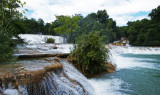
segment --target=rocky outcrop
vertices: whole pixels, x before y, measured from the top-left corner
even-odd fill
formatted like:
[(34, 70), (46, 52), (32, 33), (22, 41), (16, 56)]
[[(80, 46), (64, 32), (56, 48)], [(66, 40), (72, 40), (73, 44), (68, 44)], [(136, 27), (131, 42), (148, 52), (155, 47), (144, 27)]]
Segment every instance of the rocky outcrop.
[(42, 80), (44, 77), (46, 73), (58, 70), (61, 70), (63, 66), (62, 65), (62, 64), (58, 62), (54, 62), (56, 63), (46, 66), (42, 69), (34, 71), (30, 71), (15, 73), (4, 73), (4, 74), (0, 76), (0, 85), (2, 85), (2, 83), (9, 84), (7, 83), (12, 82), (13, 85), (14, 83), (14, 86), (17, 86), (21, 84), (30, 84), (42, 81)]
[(116, 65), (110, 64), (112, 63), (107, 62), (106, 64), (107, 68), (107, 72), (110, 73), (114, 73), (116, 70)]
[[(54, 62), (54, 64), (52, 64), (45, 66), (41, 69), (33, 71), (29, 71), (16, 73), (11, 74), (13, 73), (4, 74), (0, 76), (0, 94), (9, 94), (13, 95), (14, 92), (14, 95), (92, 95), (90, 91), (86, 86), (85, 84), (87, 84), (86, 79), (86, 78), (77, 71), (74, 67), (70, 66), (71, 64), (64, 60), (66, 59), (54, 58), (46, 58), (42, 61), (47, 60), (49, 61), (47, 62)], [(74, 73), (75, 78), (72, 76)], [(64, 66), (61, 65), (63, 64)]]

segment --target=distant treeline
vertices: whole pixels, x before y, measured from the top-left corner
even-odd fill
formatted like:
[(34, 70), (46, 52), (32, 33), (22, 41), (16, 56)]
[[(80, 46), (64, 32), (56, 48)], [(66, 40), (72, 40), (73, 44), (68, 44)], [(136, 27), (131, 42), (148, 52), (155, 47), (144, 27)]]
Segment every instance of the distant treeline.
[[(118, 29), (116, 25), (116, 22), (111, 18), (109, 18), (109, 16), (106, 11), (107, 10), (100, 10), (96, 13), (92, 13), (83, 18), (83, 16), (79, 14), (74, 16), (80, 17), (79, 21), (77, 22), (78, 26), (78, 27), (73, 30), (72, 36), (70, 36), (70, 33), (72, 32), (67, 32), (62, 30), (61, 32), (55, 32), (55, 28), (60, 27), (62, 25), (58, 19), (57, 18), (54, 22), (48, 23), (44, 23), (43, 19), (40, 19), (36, 20), (32, 18), (32, 19), (23, 18), (21, 19), (15, 20), (14, 23), (15, 26), (19, 32), (19, 33), (26, 34), (41, 34), (39, 33), (46, 35), (61, 35), (61, 34), (66, 37), (67, 37), (68, 41), (71, 42), (75, 41), (77, 37), (83, 34), (86, 35), (90, 33), (91, 32), (99, 31), (101, 36), (103, 36), (103, 41), (106, 43), (113, 42), (113, 41), (118, 39), (121, 37), (118, 34)], [(69, 22), (68, 20), (67, 24)], [(70, 40), (71, 39), (73, 40)]]
[(119, 27), (119, 33), (121, 37), (127, 37), (129, 40), (131, 45), (138, 46), (160, 46), (160, 6), (156, 7), (158, 8), (153, 9), (151, 13), (150, 12), (148, 16), (152, 19), (144, 19), (131, 22), (128, 22), (127, 24), (128, 26)]
[[(111, 18), (109, 18), (109, 15), (108, 15), (106, 10), (100, 10), (96, 12), (98, 13), (91, 13), (84, 17), (80, 14), (76, 14), (76, 15), (69, 18), (79, 17), (80, 17), (77, 23), (78, 27), (73, 29), (73, 31), (71, 32), (67, 32), (62, 30), (66, 30), (62, 28), (61, 32), (57, 31), (54, 30), (58, 27), (64, 26), (63, 25), (63, 24), (60, 20), (60, 18), (55, 20), (54, 22), (48, 23), (43, 23), (45, 22), (41, 19), (38, 19), (37, 21), (34, 19), (30, 19), (24, 18), (20, 20), (16, 21), (15, 25), (19, 25), (21, 29), (22, 29), (20, 33), (24, 33), (35, 34), (39, 33), (53, 35), (62, 35), (63, 33), (63, 36), (67, 37), (68, 41), (72, 43), (75, 42), (76, 38), (77, 38), (82, 35), (87, 35), (91, 32), (95, 32), (99, 31), (100, 35), (103, 36), (103, 42), (106, 43), (111, 43), (116, 40), (120, 40), (121, 37), (124, 37), (128, 39), (131, 45), (138, 46), (160, 46), (160, 6), (156, 7), (158, 8), (152, 10), (149, 14), (150, 19), (144, 19), (131, 22), (129, 21), (127, 24), (127, 26), (122, 26), (120, 27), (116, 26), (116, 22)], [(68, 31), (69, 31), (72, 26), (65, 26), (65, 28), (67, 27)], [(63, 19), (67, 19), (68, 18), (63, 15), (60, 16), (65, 18)], [(68, 19), (66, 24), (70, 24), (68, 20), (71, 20), (69, 19)], [(64, 21), (66, 20), (61, 20)]]

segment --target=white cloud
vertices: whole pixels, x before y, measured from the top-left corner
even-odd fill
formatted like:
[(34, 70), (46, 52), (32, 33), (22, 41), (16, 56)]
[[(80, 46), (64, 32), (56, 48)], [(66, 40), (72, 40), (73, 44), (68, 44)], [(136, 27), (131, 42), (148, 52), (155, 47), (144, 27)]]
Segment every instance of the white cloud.
[(121, 26), (122, 25), (126, 25), (128, 21), (133, 21), (140, 20), (145, 18), (149, 18), (146, 16), (139, 16), (137, 17), (126, 15), (127, 16), (123, 15), (121, 16), (116, 16), (113, 18), (117, 23), (117, 25)]
[(42, 18), (45, 22), (50, 22), (55, 20), (55, 15), (68, 15), (81, 14), (85, 16), (90, 13), (92, 12), (96, 12), (99, 10), (101, 10), (106, 9), (111, 18), (112, 18), (117, 21), (117, 25), (125, 25), (128, 21), (129, 20), (134, 21), (132, 20), (142, 19), (142, 17), (148, 17), (143, 15), (134, 17), (129, 14), (135, 14), (139, 12), (148, 12), (155, 8), (160, 4), (160, 0), (21, 0), (26, 2), (25, 8), (35, 11), (29, 16), (28, 17), (38, 18)]

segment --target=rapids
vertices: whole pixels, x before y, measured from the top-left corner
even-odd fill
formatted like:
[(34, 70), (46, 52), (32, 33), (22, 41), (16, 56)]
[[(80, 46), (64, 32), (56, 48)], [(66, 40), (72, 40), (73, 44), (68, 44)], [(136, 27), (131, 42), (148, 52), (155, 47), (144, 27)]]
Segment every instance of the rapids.
[[(13, 80), (11, 81), (0, 77), (0, 94), (15, 95), (159, 95), (160, 91), (160, 51), (160, 47), (138, 47), (126, 46), (126, 47), (107, 45), (106, 48), (109, 48), (110, 52), (109, 53), (109, 61), (117, 66), (115, 73), (105, 74), (101, 76), (94, 78), (88, 79), (84, 76), (71, 64), (65, 59), (60, 59), (58, 62), (64, 67), (56, 69), (45, 71), (41, 80), (37, 82), (28, 84), (14, 84)], [(71, 44), (66, 44), (66, 40), (62, 37), (56, 36), (42, 35), (23, 34), (18, 35), (25, 40), (28, 44), (22, 46), (18, 46), (19, 51), (15, 51), (15, 55), (36, 54), (34, 53), (41, 54), (65, 53), (70, 53), (75, 45)], [(19, 71), (17, 72), (33, 71), (42, 70), (43, 72), (45, 67), (56, 63), (55, 57), (46, 57), (48, 58), (32, 59), (23, 59), (13, 62), (6, 64), (0, 64), (0, 75), (6, 72), (12, 72)], [(46, 44), (45, 41), (48, 38), (55, 38), (55, 44)], [(57, 49), (53, 49), (53, 46), (57, 46)], [(12, 79), (16, 79), (15, 75)]]
[(116, 72), (112, 74), (105, 74), (99, 77), (90, 79), (89, 80), (95, 90), (95, 94), (98, 95), (159, 95), (160, 91), (160, 66), (160, 47), (134, 47), (130, 46), (128, 47), (114, 46), (110, 45), (105, 47), (110, 48), (110, 55), (109, 53), (110, 58), (110, 62), (117, 65)]

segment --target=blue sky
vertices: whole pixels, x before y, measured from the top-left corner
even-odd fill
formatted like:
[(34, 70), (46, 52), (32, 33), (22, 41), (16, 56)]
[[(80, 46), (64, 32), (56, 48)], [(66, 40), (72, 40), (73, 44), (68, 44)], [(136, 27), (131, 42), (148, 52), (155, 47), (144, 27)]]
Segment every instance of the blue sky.
[(148, 18), (148, 15), (151, 11), (153, 9), (160, 5), (160, 0), (21, 0), (26, 2), (25, 8), (29, 10), (25, 15), (29, 18), (34, 18), (36, 19), (41, 18), (46, 22), (51, 22), (55, 20), (55, 15), (69, 15), (71, 16), (75, 14), (81, 14), (84, 16), (85, 16), (90, 13), (95, 12), (99, 11), (97, 10), (102, 10), (106, 9), (108, 14), (112, 18), (116, 21), (118, 26), (121, 26), (126, 25), (127, 22), (130, 21), (140, 20), (144, 18)]

